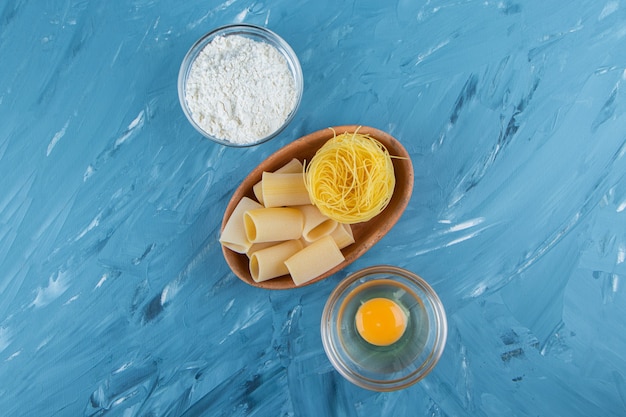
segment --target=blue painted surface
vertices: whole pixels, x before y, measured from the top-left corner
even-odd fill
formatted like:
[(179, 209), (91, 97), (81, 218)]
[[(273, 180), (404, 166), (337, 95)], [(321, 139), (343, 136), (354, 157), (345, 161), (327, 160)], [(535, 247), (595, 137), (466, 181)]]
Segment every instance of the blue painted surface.
[[(0, 5), (0, 412), (7, 416), (405, 416), (626, 416), (626, 76), (626, 4), (622, 1), (502, 1), (420, 0), (335, 2), (321, 0), (295, 4), (289, 1), (36, 1), (4, 0)], [(355, 123), (387, 130), (404, 144), (414, 161), (416, 180), (412, 201), (396, 227), (367, 254), (344, 271), (319, 284), (286, 292), (269, 292), (247, 286), (228, 271), (216, 239), (223, 210), (238, 181), (267, 156), (297, 137), (328, 126)], [(361, 390), (339, 377), (323, 353), (318, 322), (327, 296), (346, 273), (380, 262), (408, 268), (430, 281), (447, 308), (450, 329), (442, 361), (424, 381), (403, 391), (383, 394)], [(190, 126), (179, 107), (176, 86), (177, 69), (188, 47), (207, 30), (235, 21), (264, 25), (282, 35), (299, 55), (305, 76), (304, 102), (292, 125), (273, 142), (252, 149), (227, 149), (203, 140)]]

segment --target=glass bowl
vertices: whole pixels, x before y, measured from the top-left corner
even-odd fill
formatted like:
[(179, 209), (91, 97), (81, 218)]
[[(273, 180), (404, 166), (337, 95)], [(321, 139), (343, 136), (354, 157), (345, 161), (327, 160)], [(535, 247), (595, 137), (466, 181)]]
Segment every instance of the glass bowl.
[[(447, 335), (447, 322), (443, 305), (435, 292), (423, 279), (411, 272), (394, 266), (381, 265), (366, 268), (351, 274), (340, 283), (330, 295), (323, 311), (321, 326), (321, 333), (324, 350), (335, 369), (344, 377), (360, 387), (375, 391), (392, 391), (405, 388), (423, 379), (435, 366), (443, 352)], [(374, 298), (386, 298), (392, 300), (404, 311), (406, 318), (406, 329), (398, 341), (387, 346), (380, 346), (369, 343), (360, 335), (355, 322), (355, 317), (358, 309), (363, 303)]]
[[(195, 42), (183, 59), (178, 76), (178, 92), (180, 104), (186, 117), (194, 128), (206, 138), (223, 145), (235, 147), (253, 146), (267, 141), (277, 136), (291, 121), (295, 115), (301, 101), (303, 90), (303, 76), (299, 61), (294, 51), (283, 39), (270, 30), (263, 27), (247, 24), (234, 24), (220, 27), (209, 32)], [(209, 109), (208, 105), (201, 106), (207, 111), (207, 116), (223, 119), (224, 126), (220, 126), (219, 130), (228, 133), (220, 135), (216, 134), (213, 127), (199, 121), (198, 112), (193, 112), (189, 101), (188, 92), (196, 90), (188, 85), (190, 74), (195, 63), (206, 46), (221, 36), (225, 38), (236, 35), (241, 36), (250, 40), (266, 44), (275, 48), (284, 59), (293, 80), (294, 93), (293, 104), (286, 117), (284, 113), (289, 106), (285, 103), (270, 102), (271, 106), (263, 105), (253, 106), (240, 104), (228, 94), (222, 94), (227, 105), (221, 106), (223, 110), (215, 108)], [(247, 110), (253, 107), (262, 108), (265, 112), (270, 108), (276, 109), (281, 108), (280, 113), (272, 122), (261, 137), (246, 136), (246, 142), (229, 136), (239, 125), (258, 123), (258, 114), (243, 115), (238, 111), (232, 110), (234, 105)], [(222, 51), (222, 59), (230, 59), (238, 53), (237, 49), (242, 47), (231, 38), (229, 45), (234, 49)], [(228, 66), (218, 62), (211, 70), (226, 75), (229, 71)], [(270, 73), (261, 74), (254, 84), (258, 84), (261, 79), (268, 81), (264, 76), (277, 78), (274, 65)], [(216, 103), (223, 100), (216, 97), (207, 97), (197, 101)], [(269, 89), (263, 92), (263, 98), (276, 100), (275, 95), (270, 98)], [(233, 77), (233, 81), (226, 82), (232, 87), (232, 83), (238, 83), (241, 78)], [(245, 91), (249, 93), (251, 85), (245, 85)], [(212, 84), (217, 77), (207, 77)], [(282, 123), (278, 123), (281, 117), (285, 118)], [(248, 56), (254, 55), (247, 50)]]

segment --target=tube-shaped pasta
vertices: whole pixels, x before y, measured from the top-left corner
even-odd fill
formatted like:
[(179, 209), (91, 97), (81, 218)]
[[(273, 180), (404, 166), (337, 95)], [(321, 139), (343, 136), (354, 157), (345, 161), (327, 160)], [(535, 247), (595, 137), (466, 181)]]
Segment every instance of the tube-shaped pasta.
[(343, 223), (339, 223), (337, 227), (333, 231), (330, 235), (335, 241), (340, 250), (342, 249), (356, 242), (355, 241), (352, 230), (351, 225)]
[(303, 219), (302, 211), (294, 208), (278, 207), (272, 208), (260, 208), (249, 210), (244, 213), (244, 224), (246, 236), (249, 241), (253, 243), (279, 241), (298, 239), (302, 235)]
[[(293, 158), (291, 161), (274, 171), (274, 173), (303, 173), (304, 169), (303, 167), (303, 163), (296, 158)], [(264, 204), (262, 188), (262, 180), (253, 185), (253, 192), (258, 201), (262, 204)]]
[(250, 247), (248, 249), (246, 253), (249, 258), (255, 252), (262, 249), (275, 245), (281, 242), (261, 242), (257, 243), (252, 243)]
[(256, 198), (259, 202), (260, 203), (264, 205), (263, 195), (262, 190), (262, 180), (258, 182), (252, 187), (252, 189), (254, 194)]
[(250, 258), (250, 272), (252, 277), (255, 282), (260, 282), (288, 274), (289, 272), (284, 261), (303, 248), (302, 243), (298, 240), (289, 240), (266, 248), (255, 251)]
[(264, 172), (262, 178), (262, 187), (263, 199), (265, 207), (273, 207), (290, 206), (305, 205), (312, 204), (309, 195), (304, 183), (304, 175), (301, 173), (276, 173)]
[(321, 213), (318, 208), (312, 205), (305, 205), (302, 206), (295, 207), (302, 211), (304, 217), (304, 221), (302, 237), (308, 242), (312, 242), (322, 237), (332, 233), (337, 226), (337, 222), (329, 218)]
[(303, 173), (303, 163), (296, 158), (294, 158), (286, 164), (284, 165), (280, 168), (274, 171), (276, 173)]
[(284, 262), (296, 286), (301, 285), (309, 281), (330, 270), (345, 260), (345, 259), (332, 236), (325, 236), (312, 243), (293, 255)]
[(249, 240), (246, 235), (244, 223), (244, 214), (247, 210), (262, 208), (261, 204), (247, 197), (243, 197), (233, 211), (226, 223), (219, 240), (222, 245), (238, 253), (246, 253), (252, 244)]

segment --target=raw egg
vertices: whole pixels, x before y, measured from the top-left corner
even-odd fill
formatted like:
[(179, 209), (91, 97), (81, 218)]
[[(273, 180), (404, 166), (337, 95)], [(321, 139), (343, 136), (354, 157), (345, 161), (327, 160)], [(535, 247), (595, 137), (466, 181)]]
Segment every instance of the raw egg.
[(407, 318), (402, 308), (395, 302), (387, 298), (373, 298), (364, 302), (358, 309), (356, 313), (355, 319), (357, 330), (361, 337), (366, 341), (371, 344), (379, 346), (387, 346), (396, 342), (401, 338), (405, 331), (407, 326)]

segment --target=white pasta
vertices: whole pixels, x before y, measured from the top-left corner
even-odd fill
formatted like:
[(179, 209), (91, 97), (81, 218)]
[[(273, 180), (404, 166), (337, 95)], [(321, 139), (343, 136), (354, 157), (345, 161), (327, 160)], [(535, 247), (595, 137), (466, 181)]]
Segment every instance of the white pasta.
[(285, 264), (285, 260), (292, 256), (303, 248), (302, 243), (298, 240), (289, 240), (266, 248), (255, 251), (250, 258), (250, 272), (252, 277), (255, 282), (260, 282), (288, 274), (289, 272)]
[(356, 242), (355, 241), (352, 230), (351, 225), (343, 223), (338, 223), (338, 225), (333, 231), (330, 235), (335, 241), (340, 249), (342, 249)]
[(260, 242), (256, 243), (252, 243), (250, 247), (248, 249), (246, 253), (249, 258), (255, 252), (262, 249), (275, 245), (281, 242)]
[[(301, 173), (304, 171), (303, 164), (297, 158), (293, 158), (291, 161), (274, 171), (274, 173)], [(253, 192), (259, 203), (264, 204), (262, 188), (262, 180), (253, 185)]]
[(318, 208), (312, 205), (305, 205), (296, 207), (303, 212), (304, 221), (302, 237), (308, 242), (312, 242), (333, 232), (337, 226), (337, 222), (329, 218), (321, 213)]
[(265, 207), (297, 206), (300, 205), (310, 205), (311, 201), (304, 182), (304, 175), (301, 173), (276, 173), (264, 172), (262, 176), (262, 188), (263, 200)]
[(249, 210), (244, 213), (244, 225), (247, 239), (253, 243), (280, 241), (296, 239), (301, 237), (303, 225), (303, 216), (301, 211), (295, 208), (281, 207), (275, 207), (273, 208), (260, 208)]
[(293, 158), (292, 160), (280, 168), (274, 171), (276, 173), (303, 173), (303, 163), (296, 158)]
[(220, 236), (219, 240), (222, 245), (238, 253), (246, 253), (250, 247), (251, 243), (246, 235), (244, 223), (244, 214), (247, 210), (262, 208), (262, 205), (247, 197), (243, 197), (239, 202), (228, 219)]
[(252, 189), (254, 194), (258, 201), (263, 205), (264, 203), (262, 189), (262, 180), (258, 182), (252, 187)]
[(332, 236), (325, 236), (304, 248), (286, 260), (285, 263), (295, 285), (299, 286), (313, 279), (330, 270), (345, 260), (345, 259)]

